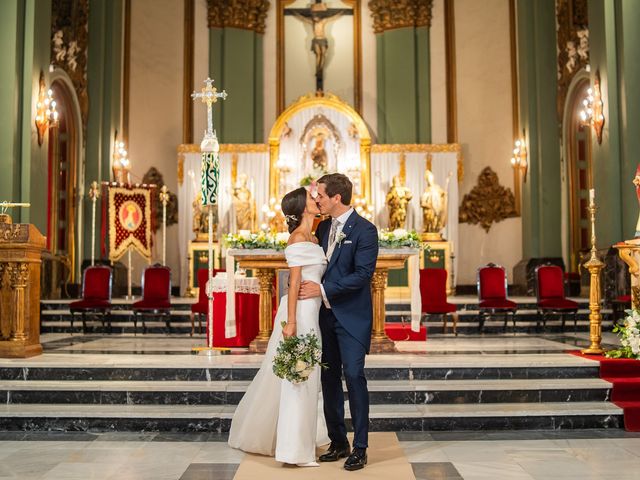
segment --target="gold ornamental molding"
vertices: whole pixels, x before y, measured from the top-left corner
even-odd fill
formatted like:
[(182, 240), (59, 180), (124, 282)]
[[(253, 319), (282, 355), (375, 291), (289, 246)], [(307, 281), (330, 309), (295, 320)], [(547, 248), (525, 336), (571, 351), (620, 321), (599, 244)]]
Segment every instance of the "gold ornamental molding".
[(448, 144), (376, 144), (371, 146), (371, 153), (400, 153), (404, 154), (409, 153), (426, 153), (426, 165), (430, 165), (431, 159), (431, 154), (436, 153), (457, 153), (457, 174), (458, 182), (462, 181), (464, 177), (464, 166), (462, 149), (460, 144), (454, 143)]
[(222, 28), (229, 27), (250, 30), (260, 34), (264, 34), (267, 15), (270, 4), (269, 0), (208, 0), (208, 24), (209, 28)]
[(500, 185), (498, 175), (489, 167), (485, 167), (478, 177), (478, 184), (474, 186), (470, 193), (464, 195), (459, 210), (459, 223), (479, 224), (487, 233), (493, 224), (508, 218), (517, 216), (515, 205), (515, 199), (512, 191)]
[(588, 0), (556, 0), (557, 52), (557, 61), (558, 79), (557, 112), (559, 120), (562, 121), (566, 97), (573, 78), (577, 73), (589, 65), (589, 36), (588, 13)]
[(393, 29), (408, 27), (430, 27), (431, 25), (433, 0), (370, 0), (369, 5), (373, 22), (374, 33), (378, 34)]

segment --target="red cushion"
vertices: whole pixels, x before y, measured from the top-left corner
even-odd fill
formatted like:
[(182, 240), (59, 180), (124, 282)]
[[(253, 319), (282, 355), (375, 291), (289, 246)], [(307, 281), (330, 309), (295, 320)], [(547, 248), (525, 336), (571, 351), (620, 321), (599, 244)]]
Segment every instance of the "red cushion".
[(614, 299), (613, 302), (617, 303), (630, 304), (631, 302), (631, 295), (621, 295), (623, 296), (619, 296)]
[(194, 313), (208, 314), (208, 307), (206, 299), (204, 300), (206, 301), (196, 303), (191, 306), (191, 311)]
[(143, 300), (152, 300), (165, 301), (169, 304), (171, 280), (169, 267), (154, 266), (152, 267), (147, 267), (143, 274)]
[(456, 305), (446, 302), (442, 304), (436, 304), (422, 305), (423, 313), (430, 314), (439, 314), (455, 312), (457, 309)]
[(501, 299), (493, 298), (495, 299), (490, 299), (479, 302), (479, 308), (484, 309), (513, 309), (513, 310), (517, 309), (517, 305), (515, 302), (505, 299)]
[(93, 266), (86, 269), (83, 276), (83, 280), (82, 295), (84, 299), (95, 299), (110, 300), (111, 269), (107, 266)]
[(170, 301), (166, 300), (158, 299), (143, 299), (132, 304), (132, 309), (145, 309), (149, 310), (166, 309), (170, 309), (171, 305)]
[(504, 269), (498, 266), (488, 266), (480, 268), (478, 275), (479, 275), (479, 297), (481, 301), (487, 299), (502, 299), (506, 298), (506, 275)]
[(412, 331), (409, 325), (404, 325), (401, 323), (395, 323), (387, 322), (385, 325), (385, 332), (389, 339), (396, 341), (425, 341), (427, 337), (426, 327), (422, 326), (420, 328), (420, 332), (416, 332)]
[(84, 299), (69, 303), (69, 309), (72, 310), (97, 309), (111, 309), (111, 304), (108, 300), (92, 299)]
[(579, 307), (578, 303), (564, 298), (547, 298), (549, 299), (542, 300), (538, 302), (538, 306), (542, 309), (559, 310), (577, 310)]
[(538, 267), (537, 272), (538, 297), (541, 301), (548, 298), (564, 298), (565, 294), (564, 292), (563, 273), (562, 269), (558, 266), (554, 265), (546, 265)]

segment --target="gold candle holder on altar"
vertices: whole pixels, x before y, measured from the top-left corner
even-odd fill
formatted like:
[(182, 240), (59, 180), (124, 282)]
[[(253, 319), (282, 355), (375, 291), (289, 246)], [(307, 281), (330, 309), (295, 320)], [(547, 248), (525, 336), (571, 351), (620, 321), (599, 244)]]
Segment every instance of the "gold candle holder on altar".
[(601, 297), (600, 272), (604, 268), (604, 264), (597, 256), (595, 226), (595, 214), (596, 210), (594, 189), (590, 189), (589, 193), (590, 197), (589, 207), (591, 228), (591, 254), (589, 260), (583, 265), (590, 272), (590, 296), (589, 305), (590, 313), (589, 317), (590, 323), (590, 346), (580, 352), (584, 354), (590, 354), (595, 355), (605, 353), (601, 346), (602, 334)]

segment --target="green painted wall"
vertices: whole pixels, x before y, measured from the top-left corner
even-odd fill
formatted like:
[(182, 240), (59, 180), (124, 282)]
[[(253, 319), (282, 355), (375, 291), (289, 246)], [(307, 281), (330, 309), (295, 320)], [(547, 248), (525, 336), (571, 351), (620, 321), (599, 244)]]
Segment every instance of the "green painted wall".
[(35, 0), (6, 0), (0, 3), (0, 37), (4, 50), (0, 60), (0, 109), (4, 114), (0, 120), (0, 167), (3, 173), (0, 183), (0, 200), (31, 202), (31, 209), (13, 209), (11, 213), (15, 222), (32, 222), (42, 233), (46, 233), (46, 189), (42, 189), (42, 180), (47, 174), (47, 134), (42, 146), (38, 145), (34, 122), (40, 71), (45, 72), (45, 82), (48, 82), (48, 73), (50, 42), (51, 0), (42, 0), (36, 4)]
[(529, 146), (529, 167), (527, 177), (522, 189), (523, 258), (561, 257), (561, 202), (559, 126), (556, 114), (556, 99), (557, 93), (555, 0), (517, 0), (520, 124), (525, 130)]
[(638, 202), (631, 181), (634, 177), (636, 169), (640, 161), (640, 137), (638, 128), (640, 124), (640, 49), (640, 30), (638, 26), (640, 19), (640, 2), (633, 0), (616, 0), (616, 11), (618, 39), (618, 55), (619, 82), (621, 151), (620, 161), (621, 199), (622, 228), (625, 238), (630, 238), (634, 234), (638, 215)]
[[(107, 181), (111, 179), (111, 153), (116, 130), (118, 130), (120, 139), (122, 139), (121, 124), (122, 86), (122, 42), (124, 21), (123, 14), (123, 0), (91, 0), (89, 10), (88, 88), (89, 106), (86, 139), (86, 145), (84, 199), (85, 225), (90, 225), (91, 202), (87, 195), (91, 181)], [(84, 252), (83, 259), (91, 257), (91, 228), (84, 228)], [(101, 219), (101, 209), (97, 208), (96, 227), (99, 231)], [(96, 244), (96, 252), (100, 252), (99, 237)]]
[[(606, 121), (604, 127), (602, 144), (598, 144), (596, 137), (592, 134), (592, 159), (593, 179), (599, 210), (596, 219), (596, 235), (599, 248), (604, 248), (628, 237), (634, 232), (622, 232), (622, 215), (607, 215), (603, 212), (621, 212), (621, 188), (625, 188), (621, 183), (620, 163), (621, 145), (618, 98), (619, 93), (617, 64), (618, 58), (616, 32), (615, 3), (607, 0), (590, 0), (588, 4), (589, 20), (590, 52), (589, 50), (592, 82), (596, 71), (600, 72), (602, 94)], [(626, 188), (633, 193), (632, 184), (628, 183)]]
[[(230, 28), (211, 28), (210, 33), (210, 71), (218, 90), (225, 90), (229, 95), (226, 100), (217, 103), (214, 107), (214, 124), (220, 141), (224, 143), (264, 143), (263, 112), (263, 76), (262, 72), (263, 60), (262, 35), (249, 30)], [(196, 142), (200, 138), (201, 132), (196, 132)]]
[(377, 78), (378, 130), (377, 135), (379, 143), (429, 143), (431, 138), (430, 107), (429, 29), (425, 27), (417, 28), (408, 27), (391, 30), (378, 34), (376, 39), (377, 51)]

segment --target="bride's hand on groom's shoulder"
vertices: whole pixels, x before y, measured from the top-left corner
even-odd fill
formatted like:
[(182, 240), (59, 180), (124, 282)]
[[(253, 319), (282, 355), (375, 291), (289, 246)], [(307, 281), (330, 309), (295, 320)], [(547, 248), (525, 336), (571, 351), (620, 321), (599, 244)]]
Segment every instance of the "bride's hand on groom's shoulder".
[(283, 328), (283, 336), (286, 338), (295, 336), (297, 332), (296, 325), (296, 323), (287, 322)]

